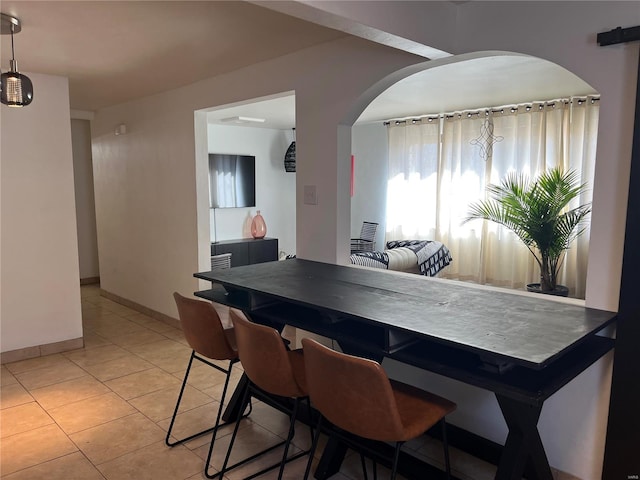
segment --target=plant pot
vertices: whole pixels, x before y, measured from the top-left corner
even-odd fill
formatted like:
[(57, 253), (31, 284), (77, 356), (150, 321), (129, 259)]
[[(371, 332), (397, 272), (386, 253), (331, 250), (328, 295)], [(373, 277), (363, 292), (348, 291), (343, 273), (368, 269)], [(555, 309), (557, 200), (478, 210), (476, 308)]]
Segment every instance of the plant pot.
[(566, 297), (568, 296), (569, 290), (567, 286), (561, 285), (556, 285), (555, 290), (551, 291), (541, 291), (541, 283), (534, 283), (530, 284), (527, 284), (527, 291), (537, 293), (547, 294), (550, 295)]

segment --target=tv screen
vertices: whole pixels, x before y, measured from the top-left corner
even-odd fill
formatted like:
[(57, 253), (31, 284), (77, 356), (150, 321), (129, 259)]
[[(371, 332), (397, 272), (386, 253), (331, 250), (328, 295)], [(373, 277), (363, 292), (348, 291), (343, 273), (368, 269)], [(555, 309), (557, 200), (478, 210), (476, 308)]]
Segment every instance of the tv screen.
[(256, 206), (255, 195), (255, 156), (228, 154), (209, 154), (210, 208), (225, 208), (252, 207)]

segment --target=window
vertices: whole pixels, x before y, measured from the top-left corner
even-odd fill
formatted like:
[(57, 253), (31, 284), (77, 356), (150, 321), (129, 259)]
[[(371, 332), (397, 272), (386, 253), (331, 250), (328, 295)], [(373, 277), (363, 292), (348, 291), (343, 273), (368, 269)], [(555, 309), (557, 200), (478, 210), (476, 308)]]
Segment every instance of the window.
[[(389, 175), (387, 193), (387, 241), (401, 239), (431, 239), (443, 242), (451, 251), (454, 261), (440, 276), (448, 278), (515, 288), (539, 281), (539, 268), (526, 248), (509, 230), (490, 222), (474, 221), (462, 224), (472, 202), (485, 198), (487, 184), (498, 183), (509, 172), (525, 173), (531, 178), (556, 165), (579, 172), (582, 182), (593, 185), (599, 108), (599, 97), (582, 97), (457, 113), (423, 118), (417, 121), (390, 122), (388, 129), (389, 149)], [(559, 282), (569, 287), (571, 295), (584, 299), (589, 235), (588, 230), (573, 243), (564, 260)], [(589, 188), (579, 203), (590, 203), (592, 193)]]

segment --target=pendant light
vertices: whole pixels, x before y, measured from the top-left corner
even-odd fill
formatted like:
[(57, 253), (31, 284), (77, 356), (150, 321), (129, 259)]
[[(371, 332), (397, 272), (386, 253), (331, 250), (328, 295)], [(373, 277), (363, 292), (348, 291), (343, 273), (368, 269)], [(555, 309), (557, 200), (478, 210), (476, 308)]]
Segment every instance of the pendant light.
[(11, 34), (12, 59), (10, 61), (10, 71), (0, 74), (0, 102), (11, 107), (21, 107), (29, 105), (33, 99), (33, 86), (31, 80), (25, 75), (19, 73), (17, 63), (14, 52), (14, 41), (13, 36), (21, 31), (21, 25), (19, 19), (3, 13), (1, 15), (1, 25), (0, 34)]
[(296, 149), (295, 132), (295, 128), (293, 128), (294, 137), (292, 142), (288, 148), (285, 154), (284, 160), (285, 172), (296, 172)]

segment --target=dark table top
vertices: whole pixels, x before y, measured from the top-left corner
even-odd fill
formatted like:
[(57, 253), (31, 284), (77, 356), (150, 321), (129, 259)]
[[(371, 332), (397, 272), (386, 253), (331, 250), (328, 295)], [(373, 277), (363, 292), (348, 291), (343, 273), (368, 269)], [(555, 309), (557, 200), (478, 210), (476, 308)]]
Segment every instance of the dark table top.
[(507, 361), (536, 369), (542, 368), (615, 320), (616, 313), (560, 302), (543, 295), (522, 295), (453, 282), (449, 282), (416, 275), (399, 275), (386, 272), (294, 259), (194, 274), (196, 277), (224, 285), (228, 290), (239, 289), (265, 298), (284, 301), (378, 324), (476, 353), (483, 357), (497, 356)]

